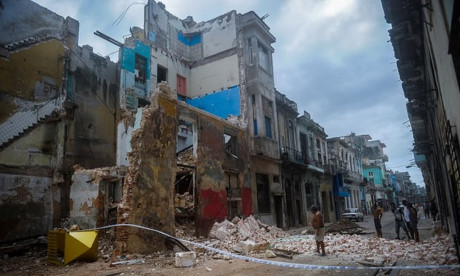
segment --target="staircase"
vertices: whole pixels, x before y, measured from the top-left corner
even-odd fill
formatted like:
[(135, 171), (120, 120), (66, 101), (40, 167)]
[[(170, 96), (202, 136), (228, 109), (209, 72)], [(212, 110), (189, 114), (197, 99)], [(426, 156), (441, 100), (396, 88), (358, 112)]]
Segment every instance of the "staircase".
[(52, 99), (41, 105), (37, 105), (32, 109), (17, 112), (2, 124), (0, 126), (0, 150), (2, 150), (16, 140), (21, 137), (25, 134), (48, 120), (53, 117), (55, 118), (58, 116), (61, 104), (60, 96), (56, 98)]

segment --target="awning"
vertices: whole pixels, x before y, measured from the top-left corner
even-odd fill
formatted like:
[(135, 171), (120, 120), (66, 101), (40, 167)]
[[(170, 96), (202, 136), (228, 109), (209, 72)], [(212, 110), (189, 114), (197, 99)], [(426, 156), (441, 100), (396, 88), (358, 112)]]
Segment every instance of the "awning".
[(340, 187), (339, 187), (337, 195), (339, 197), (350, 197), (349, 191), (348, 193), (344, 188)]

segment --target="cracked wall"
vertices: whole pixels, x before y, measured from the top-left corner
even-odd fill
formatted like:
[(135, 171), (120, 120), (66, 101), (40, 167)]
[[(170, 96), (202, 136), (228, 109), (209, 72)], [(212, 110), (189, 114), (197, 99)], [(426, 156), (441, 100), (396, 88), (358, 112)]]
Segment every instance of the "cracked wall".
[(75, 171), (72, 177), (72, 185), (70, 189), (70, 224), (76, 224), (82, 229), (88, 229), (116, 223), (116, 212), (118, 204), (121, 199), (121, 185), (124, 178), (125, 171), (125, 167), (109, 167), (86, 170), (77, 165)]
[[(162, 84), (159, 91), (152, 95), (150, 106), (143, 108), (140, 127), (132, 133), (131, 144), (132, 151), (128, 154), (129, 162), (129, 167), (123, 187), (123, 197), (118, 212), (118, 223), (132, 223), (159, 230), (174, 235), (174, 200), (173, 196), (176, 165), (176, 138), (178, 127), (176, 100), (169, 97), (169, 88)], [(163, 238), (152, 232), (133, 228), (127, 229), (117, 229), (117, 249), (122, 252), (152, 252), (164, 249)]]

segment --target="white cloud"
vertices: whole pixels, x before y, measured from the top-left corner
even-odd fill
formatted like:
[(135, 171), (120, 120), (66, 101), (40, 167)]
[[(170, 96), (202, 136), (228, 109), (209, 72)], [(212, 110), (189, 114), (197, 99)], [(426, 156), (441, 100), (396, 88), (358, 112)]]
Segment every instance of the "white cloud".
[[(282, 51), (288, 55), (297, 55), (301, 54), (312, 55), (324, 54), (330, 60), (336, 62), (340, 61), (341, 56), (361, 51), (375, 41), (375, 36), (372, 35), (377, 26), (375, 16), (379, 16), (376, 12), (375, 5), (369, 5), (367, 1), (349, 0), (338, 1), (334, 0), (326, 0), (322, 1), (310, 0), (291, 0), (282, 6), (279, 16), (273, 27), (274, 31), (278, 38), (289, 42), (282, 45)], [(365, 10), (367, 12), (359, 12)]]

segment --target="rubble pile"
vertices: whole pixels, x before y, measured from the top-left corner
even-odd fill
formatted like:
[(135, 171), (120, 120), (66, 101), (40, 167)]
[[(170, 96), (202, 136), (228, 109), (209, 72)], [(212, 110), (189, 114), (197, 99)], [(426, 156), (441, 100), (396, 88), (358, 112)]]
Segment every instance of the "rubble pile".
[[(380, 239), (376, 237), (371, 237), (364, 239), (358, 235), (330, 234), (325, 236), (326, 250), (327, 254), (339, 257), (354, 262), (364, 261), (378, 263), (382, 262), (387, 265), (391, 265), (396, 261), (411, 264), (424, 264), (435, 265), (454, 264), (458, 262), (452, 242), (447, 235), (438, 235), (426, 240), (422, 240), (421, 242), (384, 239)], [(281, 250), (297, 254), (312, 254), (316, 249), (316, 245), (313, 234), (303, 236), (294, 236), (289, 238), (279, 239), (272, 245), (274, 250)]]
[(326, 228), (326, 233), (331, 233), (348, 234), (350, 235), (362, 233), (363, 229), (362, 227), (355, 223), (349, 220), (340, 220), (333, 224), (332, 224)]
[(194, 236), (195, 234), (195, 225), (193, 220), (191, 221), (186, 221), (179, 223), (176, 219), (175, 236), (175, 237), (186, 240), (188, 240), (192, 241), (196, 239)]
[(232, 252), (247, 254), (253, 251), (263, 251), (268, 249), (269, 245), (274, 242), (278, 238), (286, 237), (289, 235), (282, 230), (274, 226), (268, 226), (255, 219), (252, 215), (243, 219), (236, 217), (231, 221), (225, 220), (220, 223), (215, 223), (209, 233), (209, 238), (214, 239), (207, 243), (206, 245)]

